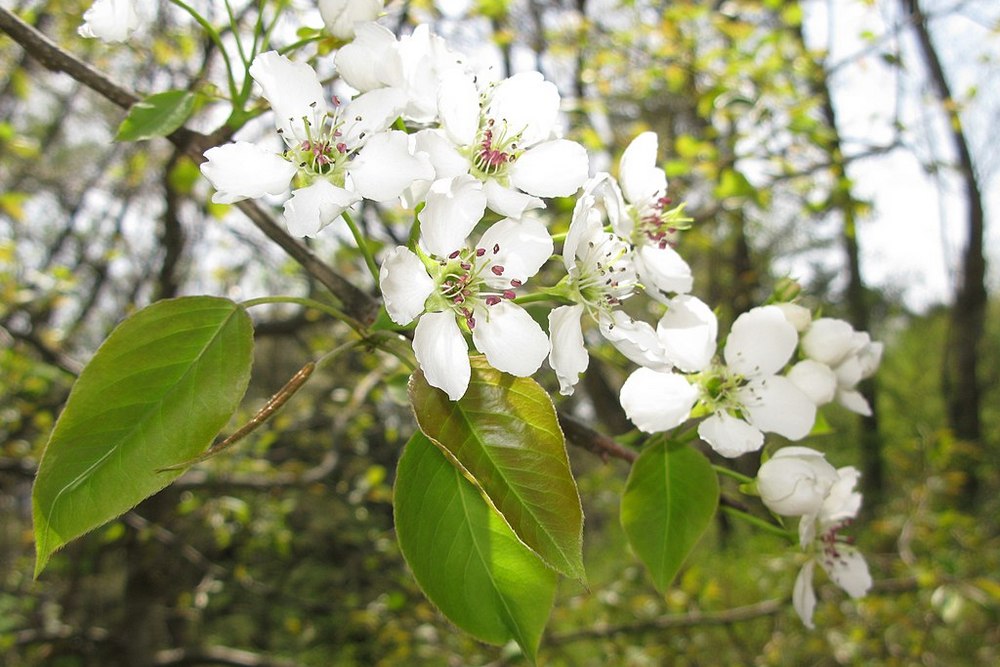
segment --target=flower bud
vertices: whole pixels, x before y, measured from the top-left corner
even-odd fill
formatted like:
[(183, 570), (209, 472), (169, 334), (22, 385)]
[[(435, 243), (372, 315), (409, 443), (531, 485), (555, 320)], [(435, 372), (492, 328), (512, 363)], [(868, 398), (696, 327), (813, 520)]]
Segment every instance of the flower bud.
[(757, 478), (757, 489), (763, 502), (772, 511), (783, 516), (801, 516), (815, 514), (819, 511), (831, 487), (839, 478), (837, 470), (826, 461), (822, 453), (805, 447), (787, 447), (780, 450), (760, 467)]

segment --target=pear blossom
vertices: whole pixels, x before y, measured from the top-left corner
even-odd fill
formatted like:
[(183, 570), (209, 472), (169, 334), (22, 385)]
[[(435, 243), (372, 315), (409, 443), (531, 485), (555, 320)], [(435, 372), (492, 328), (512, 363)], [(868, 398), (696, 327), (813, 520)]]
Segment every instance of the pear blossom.
[(789, 447), (779, 451), (761, 466), (757, 479), (757, 487), (763, 502), (774, 512), (787, 516), (801, 516), (799, 528), (800, 545), (811, 556), (800, 571), (793, 586), (793, 606), (805, 625), (814, 628), (812, 617), (816, 602), (812, 579), (817, 561), (833, 582), (854, 598), (863, 597), (873, 584), (864, 556), (839, 534), (856, 517), (861, 505), (861, 494), (854, 489), (861, 474), (851, 466), (834, 469), (820, 452), (804, 447)]
[(373, 21), (384, 8), (384, 0), (318, 0), (318, 7), (322, 19), (327, 29), (335, 36), (342, 39), (351, 39), (355, 34), (355, 27), (357, 23)]
[(799, 335), (776, 306), (761, 306), (742, 314), (734, 322), (724, 349), (725, 368), (721, 370), (721, 377), (706, 399), (715, 411), (699, 425), (699, 435), (720, 454), (727, 457), (735, 457), (762, 447), (764, 432), (773, 432), (792, 440), (799, 440), (807, 435), (815, 422), (816, 404), (788, 378), (778, 374), (788, 363), (797, 346)]
[(448, 178), (467, 172), (483, 182), (489, 208), (504, 217), (519, 218), (528, 210), (544, 207), (541, 197), (569, 196), (576, 192), (588, 177), (589, 160), (585, 149), (577, 142), (554, 138), (560, 103), (557, 88), (536, 72), (519, 73), (503, 80), (481, 94), (472, 75), (462, 72), (445, 77), (438, 91), (438, 108), (441, 126), (440, 130), (423, 130), (417, 144), (433, 144), (434, 148), (427, 151), (435, 168), (437, 178)]
[[(764, 305), (739, 316), (733, 326), (723, 352), (725, 365), (708, 368), (690, 380), (681, 375), (644, 368), (637, 369), (624, 383), (621, 393), (622, 406), (627, 415), (641, 431), (654, 432), (671, 429), (687, 419), (696, 400), (712, 413), (698, 425), (699, 436), (721, 455), (732, 458), (760, 448), (764, 441), (763, 432), (774, 432), (793, 440), (801, 439), (809, 433), (815, 420), (816, 404), (786, 377), (779, 374), (791, 358), (798, 341), (797, 333), (778, 308)], [(674, 308), (691, 308), (681, 319), (695, 323), (694, 331), (685, 332), (682, 326), (673, 334), (687, 346), (691, 368), (697, 370), (705, 365), (709, 356), (705, 342), (715, 338), (715, 321), (706, 314), (707, 306), (674, 301)], [(670, 335), (671, 327), (668, 319), (658, 334), (662, 337)], [(655, 408), (658, 404), (666, 407), (658, 417)]]
[(683, 206), (671, 207), (672, 201), (666, 196), (667, 182), (665, 171), (656, 166), (657, 136), (652, 132), (643, 132), (633, 139), (622, 155), (619, 166), (619, 174), (624, 214), (613, 221), (616, 232), (635, 243), (636, 264), (639, 276), (650, 296), (665, 303), (670, 294), (682, 294), (691, 291), (693, 281), (690, 268), (672, 246), (678, 230), (686, 228), (691, 220), (683, 215)]
[(97, 38), (107, 42), (123, 42), (129, 38), (132, 33), (148, 24), (152, 18), (154, 10), (153, 3), (148, 0), (95, 0), (83, 15), (84, 22), (78, 29), (78, 35), (87, 38)]
[[(604, 231), (603, 218), (594, 194), (586, 194), (577, 201), (561, 254), (567, 273), (566, 288), (574, 304), (561, 306), (549, 313), (550, 347), (549, 362), (560, 382), (560, 394), (571, 395), (580, 373), (586, 370), (589, 360), (584, 344), (582, 318), (584, 314), (597, 323), (602, 334), (627, 357), (640, 364), (669, 370), (670, 366), (664, 355), (653, 327), (647, 323), (633, 320), (617, 308), (636, 291), (637, 281), (631, 247), (616, 234)], [(606, 173), (594, 178), (601, 180), (610, 178)]]
[[(539, 269), (552, 253), (552, 241), (542, 222), (533, 219), (515, 220), (503, 219), (489, 227), (474, 247), (464, 240), (447, 254), (418, 254), (403, 246), (397, 247), (387, 255), (380, 269), (380, 284), (389, 318), (403, 326), (417, 319), (412, 348), (429, 384), (445, 391), (451, 400), (459, 400), (467, 390), (471, 374), (468, 350), (463, 331), (470, 332), (474, 345), (494, 368), (521, 377), (529, 376), (539, 368), (548, 352), (548, 338), (528, 312), (513, 302), (518, 288)], [(448, 242), (444, 235), (438, 235), (435, 245)]]
[(859, 382), (872, 376), (877, 369), (882, 356), (882, 343), (871, 341), (868, 333), (855, 331), (847, 321), (833, 318), (821, 318), (812, 322), (804, 332), (801, 341), (801, 349), (807, 359), (830, 368), (835, 382), (833, 394), (826, 402), (834, 400), (853, 412), (867, 416), (871, 416), (871, 408), (856, 386)]
[(390, 30), (374, 22), (355, 24), (355, 40), (339, 48), (334, 60), (342, 79), (358, 91), (363, 92), (386, 88), (398, 91), (405, 99), (402, 118), (424, 126), (437, 122), (439, 89), (443, 80), (452, 75), (466, 72), (468, 68), (462, 57), (451, 49), (443, 38), (431, 32), (426, 24), (419, 25), (409, 34), (398, 39)]
[(320, 81), (314, 70), (305, 63), (296, 63), (273, 51), (257, 55), (249, 70), (275, 112), (275, 125), (287, 148), (283, 154), (277, 155), (255, 144), (241, 141), (209, 149), (201, 169), (216, 189), (213, 202), (230, 203), (267, 194), (278, 195), (288, 190), (295, 178), (301, 185), (284, 204), (284, 216), (290, 232), (300, 236), (313, 236), (363, 197), (381, 202), (399, 197), (415, 180), (433, 178), (433, 169), (426, 154), (415, 153), (412, 143), (405, 133), (387, 130), (398, 116), (404, 101), (399, 93), (391, 90), (378, 90), (362, 95), (343, 105), (336, 100), (332, 108), (327, 105)]

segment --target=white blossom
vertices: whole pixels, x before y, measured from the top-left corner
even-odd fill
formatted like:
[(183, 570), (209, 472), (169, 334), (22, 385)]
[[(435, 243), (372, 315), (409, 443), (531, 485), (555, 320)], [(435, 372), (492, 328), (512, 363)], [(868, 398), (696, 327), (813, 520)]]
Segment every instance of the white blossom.
[(95, 0), (83, 15), (84, 22), (78, 29), (78, 35), (87, 38), (97, 38), (107, 42), (124, 42), (136, 31), (147, 25), (152, 18), (155, 10), (153, 3), (148, 0)]
[(342, 39), (350, 39), (354, 37), (356, 24), (363, 22), (372, 22), (384, 8), (384, 0), (318, 0), (318, 7), (324, 23), (331, 34)]
[(216, 189), (213, 202), (230, 203), (267, 194), (277, 195), (289, 190), (295, 181), (298, 186), (284, 205), (285, 220), (290, 232), (299, 236), (312, 236), (341, 216), (345, 210), (363, 198), (381, 202), (400, 197), (415, 181), (433, 179), (433, 168), (426, 154), (414, 152), (414, 144), (404, 133), (387, 130), (403, 108), (402, 94), (392, 90), (373, 90), (342, 105), (336, 98), (332, 107), (327, 104), (318, 76), (307, 64), (294, 62), (274, 51), (257, 55), (249, 70), (274, 110), (276, 129), (286, 145), (285, 153), (277, 155), (248, 142), (237, 142), (209, 149), (201, 169)]
[(538, 369), (548, 352), (548, 340), (541, 328), (525, 310), (513, 302), (518, 288), (543, 265), (552, 252), (552, 241), (541, 222), (532, 219), (516, 220), (503, 219), (486, 230), (477, 245), (471, 246), (463, 239), (461, 245), (445, 255), (432, 252), (423, 258), (401, 245), (390, 252), (380, 268), (380, 283), (389, 317), (398, 324), (406, 325), (418, 318), (413, 341), (414, 352), (429, 384), (445, 391), (453, 401), (461, 398), (467, 389), (472, 372), (464, 332), (470, 332), (474, 345), (494, 368), (518, 376), (529, 376)]

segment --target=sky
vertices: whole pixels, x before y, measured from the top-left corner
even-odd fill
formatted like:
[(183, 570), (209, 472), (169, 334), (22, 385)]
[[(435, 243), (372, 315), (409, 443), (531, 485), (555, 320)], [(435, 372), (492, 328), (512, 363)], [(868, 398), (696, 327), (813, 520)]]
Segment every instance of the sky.
[[(884, 143), (893, 136), (892, 124), (897, 103), (906, 128), (904, 138), (911, 148), (853, 163), (849, 171), (858, 193), (874, 202), (874, 213), (860, 224), (863, 275), (870, 286), (901, 289), (906, 304), (917, 311), (950, 300), (960, 253), (965, 244), (965, 205), (959, 180), (946, 169), (935, 179), (922, 168), (920, 159), (954, 162), (954, 151), (946, 134), (944, 117), (925, 80), (922, 63), (908, 30), (902, 40), (887, 40), (872, 52), (862, 33), (888, 34), (900, 20), (898, 0), (867, 3), (833, 0), (807, 3), (806, 36), (812, 46), (829, 48), (829, 64), (843, 63), (833, 79), (834, 101), (843, 136)], [(992, 267), (988, 281), (995, 290), (1000, 282), (1000, 229), (996, 223), (1000, 205), (1000, 157), (997, 139), (1000, 101), (1000, 2), (958, 2), (952, 0), (924, 2), (926, 14), (940, 14), (930, 22), (932, 34), (946, 67), (954, 95), (964, 101), (971, 85), (978, 85), (978, 93), (961, 112), (986, 199), (987, 253)], [(906, 70), (902, 72), (886, 64), (881, 55), (898, 47)]]

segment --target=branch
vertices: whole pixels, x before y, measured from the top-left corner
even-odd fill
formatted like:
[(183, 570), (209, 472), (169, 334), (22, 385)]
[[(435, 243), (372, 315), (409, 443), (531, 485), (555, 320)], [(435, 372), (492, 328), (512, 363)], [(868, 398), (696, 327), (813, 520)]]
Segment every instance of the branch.
[[(136, 93), (113, 82), (105, 75), (61, 48), (36, 29), (23, 21), (7, 9), (0, 6), (0, 29), (7, 34), (44, 67), (52, 71), (65, 73), (123, 109), (127, 109), (140, 99)], [(370, 295), (337, 273), (300, 242), (275, 223), (272, 216), (249, 199), (235, 204), (267, 237), (276, 243), (343, 303), (346, 311), (362, 324), (371, 324), (378, 313), (378, 302)], [(211, 136), (181, 127), (166, 138), (198, 164), (205, 160), (203, 152), (229, 135), (230, 129), (224, 126)]]
[(236, 667), (299, 667), (300, 663), (278, 658), (274, 658), (240, 649), (221, 646), (210, 646), (201, 648), (179, 648), (163, 650), (156, 653), (153, 662), (156, 667), (173, 667), (193, 665), (222, 665)]
[(575, 632), (552, 636), (546, 639), (545, 644), (551, 646), (571, 643), (584, 640), (605, 638), (621, 635), (628, 635), (661, 630), (696, 626), (729, 625), (755, 619), (774, 615), (782, 611), (787, 607), (788, 601), (784, 599), (772, 599), (749, 605), (715, 612), (694, 611), (686, 614), (662, 616), (645, 622), (591, 628)]
[(632, 464), (637, 458), (639, 453), (623, 447), (612, 438), (595, 431), (576, 419), (560, 411), (557, 417), (568, 441), (572, 444), (598, 455), (606, 462), (610, 458), (617, 458)]

